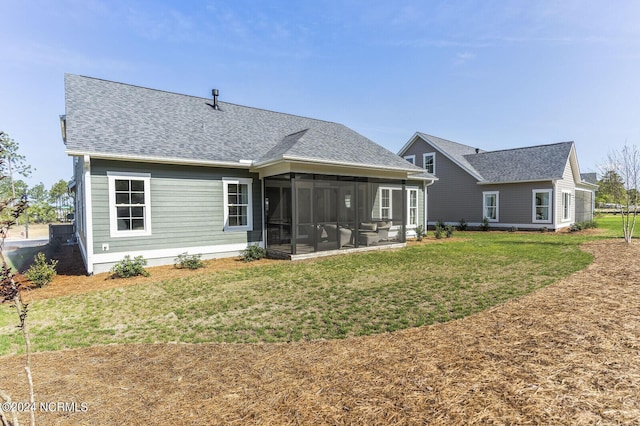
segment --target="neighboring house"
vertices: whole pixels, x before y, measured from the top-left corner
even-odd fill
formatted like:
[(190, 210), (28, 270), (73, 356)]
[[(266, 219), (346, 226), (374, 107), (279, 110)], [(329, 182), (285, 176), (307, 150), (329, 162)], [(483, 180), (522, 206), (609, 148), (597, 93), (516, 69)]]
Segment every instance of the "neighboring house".
[(66, 153), (74, 158), (75, 225), (78, 242), (88, 273), (107, 271), (126, 255), (145, 257), (150, 265), (169, 264), (180, 254), (185, 253), (210, 258), (237, 255), (249, 245), (257, 244), (267, 248), (272, 254), (288, 257), (349, 249), (404, 244), (407, 233), (424, 221), (425, 189), (436, 178), (341, 124), (220, 102), (215, 89), (211, 100), (75, 75), (65, 75), (66, 114), (60, 117)]
[(470, 226), (480, 226), (485, 217), (493, 228), (543, 229), (555, 230), (567, 227), (576, 222), (592, 220), (596, 186), (592, 181), (592, 176), (581, 177), (574, 142), (567, 142), (496, 151), (487, 151), (422, 133), (416, 133), (399, 152), (401, 157), (439, 178), (429, 189), (427, 200), (428, 225), (434, 225), (438, 220), (450, 224), (457, 224), (464, 220)]

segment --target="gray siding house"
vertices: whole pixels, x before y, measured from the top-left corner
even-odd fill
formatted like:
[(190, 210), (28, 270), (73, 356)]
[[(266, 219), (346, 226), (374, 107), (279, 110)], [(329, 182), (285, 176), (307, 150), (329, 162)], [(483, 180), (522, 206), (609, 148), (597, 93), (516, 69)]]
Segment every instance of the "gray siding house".
[(539, 229), (544, 228), (555, 230), (567, 227), (576, 222), (592, 220), (596, 185), (584, 179), (580, 173), (574, 142), (566, 142), (496, 151), (487, 151), (418, 132), (405, 145), (398, 154), (407, 161), (424, 169), (438, 178), (429, 188), (427, 203), (428, 224), (433, 225), (438, 221), (456, 225), (463, 219), (471, 226), (480, 226), (485, 217), (489, 222), (490, 227), (499, 228)]
[(126, 255), (144, 257), (151, 265), (170, 264), (181, 253), (202, 255), (203, 259), (236, 255), (250, 244), (266, 247), (272, 254), (286, 257), (402, 245), (412, 229), (425, 221), (425, 188), (436, 178), (341, 124), (221, 102), (217, 90), (212, 91), (212, 98), (200, 98), (87, 77), (67, 74), (65, 78), (65, 115), (60, 117), (67, 155), (72, 156), (76, 210), (75, 223), (77, 239), (88, 273), (106, 272)]

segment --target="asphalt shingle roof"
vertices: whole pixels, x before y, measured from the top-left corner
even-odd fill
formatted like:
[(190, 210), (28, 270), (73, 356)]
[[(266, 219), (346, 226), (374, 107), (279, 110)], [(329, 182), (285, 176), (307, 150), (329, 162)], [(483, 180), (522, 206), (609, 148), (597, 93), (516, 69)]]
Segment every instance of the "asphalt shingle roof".
[(549, 145), (543, 145), (498, 151), (483, 152), (476, 154), (464, 155), (467, 160), (480, 174), (485, 182), (490, 183), (545, 180), (561, 179), (563, 174), (574, 142), (563, 142)]
[(480, 182), (487, 183), (516, 182), (550, 180), (562, 178), (574, 142), (567, 142), (495, 151), (485, 151), (466, 145), (418, 132), (418, 135), (464, 168)]
[(293, 158), (311, 161), (346, 163), (367, 167), (417, 172), (421, 170), (367, 138), (341, 124), (223, 102), (219, 102), (219, 111), (211, 107), (212, 99), (203, 98), (167, 92), (82, 76), (67, 74), (65, 78), (66, 106), (66, 149), (68, 153), (152, 159), (163, 161), (198, 161), (212, 163), (237, 163), (241, 161), (268, 162), (286, 158)]

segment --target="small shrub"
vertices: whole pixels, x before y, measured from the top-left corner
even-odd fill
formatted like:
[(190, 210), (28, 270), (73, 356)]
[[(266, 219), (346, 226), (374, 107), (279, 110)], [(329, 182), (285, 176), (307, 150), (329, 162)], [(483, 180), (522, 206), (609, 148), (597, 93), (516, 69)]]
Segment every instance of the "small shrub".
[(467, 223), (464, 218), (461, 218), (459, 224), (459, 229), (460, 231), (464, 231), (467, 230)]
[(245, 262), (249, 262), (261, 259), (266, 256), (266, 251), (261, 247), (257, 245), (251, 245), (241, 252), (241, 257)]
[(571, 232), (578, 232), (582, 230), (583, 228), (581, 224), (579, 223), (574, 223), (570, 225), (569, 230)]
[(481, 230), (484, 231), (488, 231), (489, 229), (489, 221), (487, 217), (484, 217), (480, 226)]
[(416, 240), (420, 242), (421, 241), (422, 241), (425, 235), (426, 234), (423, 226), (422, 225), (418, 225), (415, 230), (416, 236)]
[(146, 277), (150, 275), (148, 271), (145, 270), (144, 266), (146, 266), (147, 262), (142, 256), (137, 256), (132, 260), (128, 254), (123, 259), (111, 268), (112, 278), (125, 278), (142, 275)]
[(443, 230), (445, 229), (445, 223), (441, 220), (437, 220), (435, 226), (436, 228), (439, 227)]
[(548, 228), (545, 226), (541, 228), (540, 227), (540, 232), (543, 233), (544, 233), (548, 232)]
[(571, 225), (570, 224), (569, 231), (572, 232), (576, 232), (580, 231), (584, 229), (590, 229), (597, 228), (597, 224), (595, 221), (591, 220), (592, 221), (577, 222)]
[(453, 236), (454, 232), (455, 229), (453, 225), (446, 225), (444, 228), (445, 234), (447, 238), (449, 238)]
[(192, 269), (192, 270), (200, 268), (204, 266), (204, 265), (199, 254), (189, 255), (186, 252), (179, 255), (174, 261), (174, 267), (181, 269)]
[(52, 260), (48, 264), (45, 255), (41, 251), (34, 256), (34, 264), (31, 265), (25, 273), (25, 275), (31, 282), (35, 284), (37, 288), (40, 288), (51, 282), (56, 273), (57, 260)]
[(434, 235), (436, 239), (440, 239), (443, 237), (443, 233), (444, 231), (443, 227), (437, 224), (436, 224), (434, 232)]
[(516, 226), (510, 226), (512, 227), (508, 228), (508, 232), (516, 232), (518, 231), (518, 227)]

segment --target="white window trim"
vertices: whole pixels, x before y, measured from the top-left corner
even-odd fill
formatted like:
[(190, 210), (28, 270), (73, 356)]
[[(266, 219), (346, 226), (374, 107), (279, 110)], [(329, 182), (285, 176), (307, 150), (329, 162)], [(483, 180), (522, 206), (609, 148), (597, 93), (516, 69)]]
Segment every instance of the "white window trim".
[[(223, 189), (224, 222), (224, 231), (229, 232), (240, 232), (253, 231), (253, 204), (252, 191), (253, 179), (249, 178), (236, 178), (222, 177)], [(228, 186), (229, 184), (242, 184), (247, 185), (248, 189), (247, 224), (246, 226), (229, 226)]]
[[(152, 176), (148, 173), (126, 172), (111, 172), (107, 171), (108, 187), (109, 208), (110, 226), (110, 235), (112, 238), (129, 237), (138, 237), (151, 235), (151, 188), (150, 181)], [(145, 230), (134, 230), (120, 231), (117, 227), (117, 212), (115, 194), (115, 179), (138, 180), (142, 180), (144, 183), (145, 199), (144, 210)]]
[[(572, 200), (573, 196), (572, 191), (568, 190), (562, 190), (562, 198), (561, 202), (562, 212), (562, 221), (565, 222), (571, 221), (572, 211), (571, 212), (572, 204)], [(568, 207), (567, 211), (568, 213), (568, 217), (565, 217), (565, 196), (567, 196), (568, 194)]]
[[(418, 189), (413, 187), (409, 188), (410, 187), (406, 188), (407, 196), (407, 211), (406, 224), (407, 228), (414, 228), (418, 226), (419, 222), (419, 196)], [(410, 224), (411, 208), (411, 192), (415, 192), (416, 196), (416, 206), (412, 208), (414, 208), (416, 212), (416, 224)]]
[[(382, 201), (382, 194), (383, 190), (388, 190), (389, 192), (389, 207), (388, 205), (389, 212), (389, 216), (392, 216), (393, 212), (393, 199), (392, 192), (393, 190), (397, 190), (397, 188), (387, 187), (380, 187), (379, 190), (379, 218), (383, 220), (383, 215), (382, 212), (383, 208)], [(385, 220), (391, 220), (391, 217), (384, 219)]]
[(415, 165), (416, 161), (416, 156), (414, 155), (407, 155), (409, 156), (404, 156), (404, 159), (411, 163), (411, 164)]
[(428, 153), (424, 153), (423, 156), (423, 169), (427, 170), (426, 169), (426, 159), (429, 155), (430, 156), (433, 158), (433, 170), (431, 173), (431, 174), (436, 175), (436, 153), (434, 152), (430, 152)]
[[(483, 219), (483, 221), (485, 217), (487, 218), (488, 222), (499, 222), (499, 191), (484, 191), (483, 194), (483, 207), (482, 211)], [(488, 195), (495, 195), (496, 199), (496, 218), (494, 219), (488, 218), (486, 215), (487, 208), (486, 201), (486, 196)]]
[[(553, 206), (554, 202), (553, 197), (553, 189), (545, 189), (532, 189), (532, 223), (546, 223), (548, 224), (553, 223)], [(539, 193), (544, 193), (544, 192), (548, 193), (549, 204), (548, 208), (549, 208), (548, 220), (538, 220), (536, 217), (536, 194)]]

